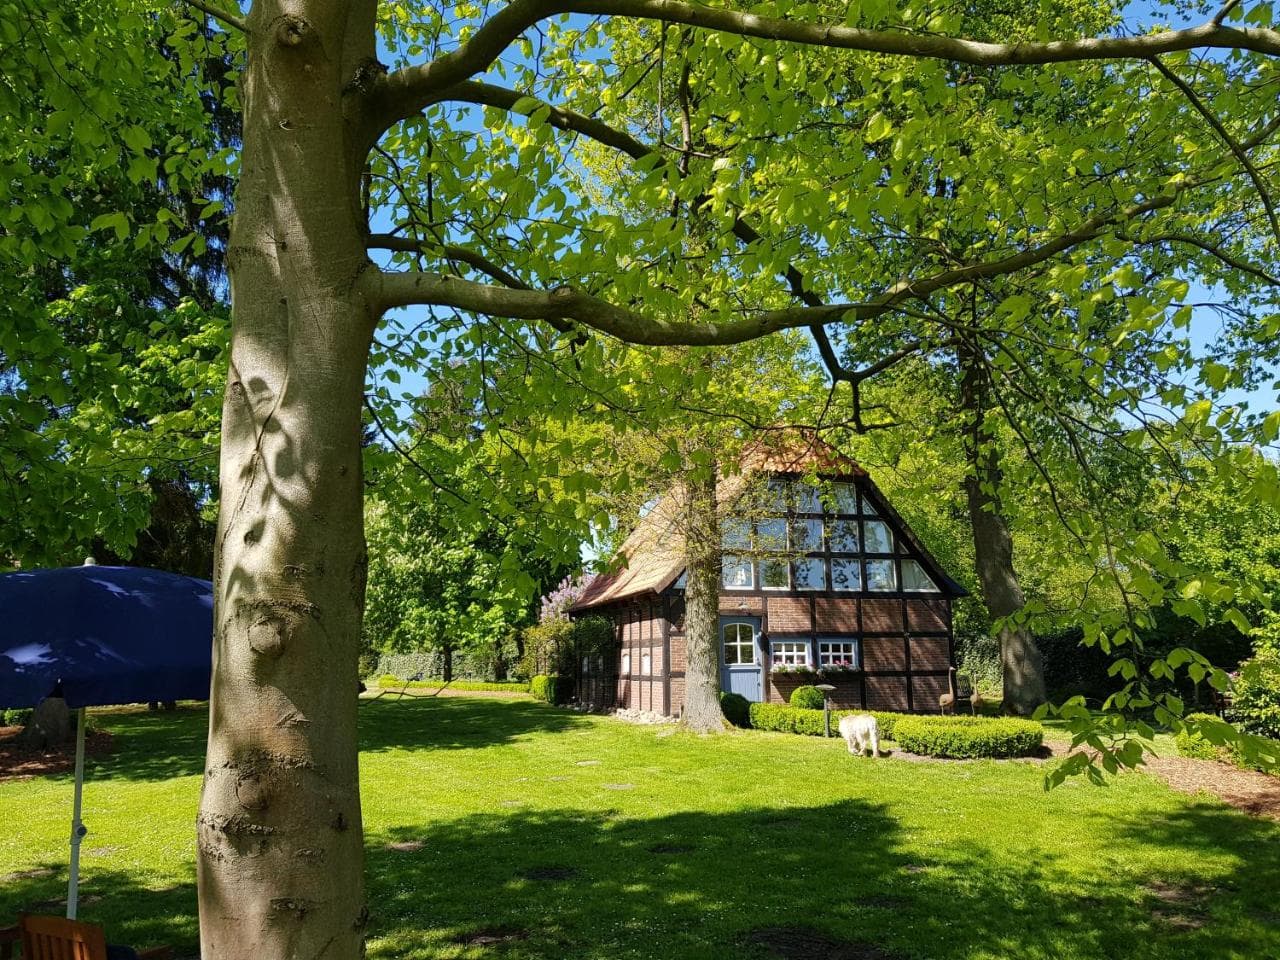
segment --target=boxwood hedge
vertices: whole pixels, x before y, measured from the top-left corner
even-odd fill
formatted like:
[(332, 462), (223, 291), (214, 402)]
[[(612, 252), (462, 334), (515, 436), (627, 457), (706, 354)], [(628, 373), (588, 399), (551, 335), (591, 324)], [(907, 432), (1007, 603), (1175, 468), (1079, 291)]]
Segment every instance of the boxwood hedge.
[(730, 692), (721, 692), (720, 697), (722, 712), (729, 723), (736, 727), (750, 727), (750, 716), (749, 712), (750, 702), (742, 695)]
[(809, 685), (803, 685), (795, 688), (789, 699), (789, 705), (797, 708), (822, 710), (824, 701), (822, 692), (815, 686)]
[(896, 722), (894, 740), (902, 749), (918, 754), (937, 757), (966, 759), (983, 758), (1004, 758), (1031, 755), (1043, 744), (1043, 727), (1037, 722), (1023, 719), (952, 716), (906, 716)]
[(572, 696), (574, 686), (572, 677), (555, 675), (537, 675), (532, 678), (529, 685), (529, 691), (532, 696), (550, 703), (563, 705), (568, 703)]
[[(756, 729), (816, 736), (824, 735), (823, 711), (819, 709), (807, 709), (768, 703), (751, 703), (750, 708), (750, 725)], [(877, 719), (882, 739), (892, 740), (896, 722), (909, 715), (903, 714), (856, 710), (832, 710), (831, 715), (832, 734), (837, 735), (836, 730), (840, 718), (848, 715), (869, 713)]]
[(378, 687), (385, 689), (433, 689), (443, 687), (457, 691), (488, 692), (527, 693), (530, 689), (530, 683), (519, 681), (481, 681), (458, 679), (446, 682), (442, 679), (402, 680), (393, 674), (385, 674), (378, 678)]

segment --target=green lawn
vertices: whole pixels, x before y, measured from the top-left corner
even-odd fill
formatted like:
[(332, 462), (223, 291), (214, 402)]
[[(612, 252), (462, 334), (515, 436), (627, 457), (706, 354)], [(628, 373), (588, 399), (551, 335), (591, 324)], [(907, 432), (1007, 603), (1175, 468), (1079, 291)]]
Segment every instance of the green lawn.
[[(1148, 958), (1280, 958), (1280, 826), (1173, 793), (1151, 777), (1130, 774), (1104, 789), (1073, 783), (1046, 795), (1040, 765), (1027, 762), (934, 763), (851, 758), (837, 740), (748, 732), (708, 739), (558, 710), (538, 702), (460, 698), (364, 703), (362, 771), (367, 838), (371, 957), (618, 958)], [(194, 954), (193, 827), (204, 738), (204, 712), (189, 708), (173, 714), (108, 713), (99, 721), (117, 734), (117, 752), (92, 766), (86, 793), (83, 918), (105, 922), (111, 938), (143, 944), (169, 942)], [(69, 777), (0, 783), (0, 924), (26, 906), (59, 899), (64, 889)], [(481, 947), (466, 944), (482, 933), (517, 938)]]

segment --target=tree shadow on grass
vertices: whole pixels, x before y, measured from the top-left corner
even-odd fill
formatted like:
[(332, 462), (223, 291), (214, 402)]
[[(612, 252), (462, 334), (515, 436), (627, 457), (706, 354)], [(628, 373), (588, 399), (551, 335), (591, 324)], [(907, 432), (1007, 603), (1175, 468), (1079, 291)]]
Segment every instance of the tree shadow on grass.
[[(176, 957), (194, 957), (198, 951), (197, 898), (193, 867), (188, 872), (188, 878), (175, 884), (159, 887), (145, 886), (136, 875), (127, 871), (87, 866), (82, 869), (78, 919), (103, 926), (109, 942), (144, 948), (163, 945), (173, 946)], [(67, 886), (67, 861), (43, 863), (0, 878), (0, 926), (15, 924), (20, 913), (65, 917)]]
[(579, 713), (530, 700), (504, 700), (452, 696), (427, 698), (383, 699), (361, 703), (359, 715), (361, 752), (374, 752), (393, 748), (476, 749), (511, 742), (533, 733), (561, 732), (576, 728), (586, 728), (590, 722)]
[[(909, 836), (882, 805), (850, 800), (811, 808), (784, 807), (721, 813), (687, 812), (647, 820), (571, 810), (476, 815), (424, 828), (406, 828), (370, 838), (368, 896), (373, 911), (370, 957), (415, 959), (431, 957), (574, 958), (782, 958), (786, 960), (907, 960), (911, 958), (1168, 958), (1269, 957), (1280, 951), (1280, 933), (1225, 907), (1191, 928), (1153, 907), (1142, 880), (1100, 864), (1086, 878), (1049, 857), (1015, 863), (972, 844), (934, 847), (927, 858), (907, 847)], [(1230, 833), (1243, 825), (1235, 815), (1218, 812), (1213, 832), (1235, 852), (1252, 850), (1251, 838)], [(1280, 852), (1270, 848), (1264, 877), (1280, 868)]]

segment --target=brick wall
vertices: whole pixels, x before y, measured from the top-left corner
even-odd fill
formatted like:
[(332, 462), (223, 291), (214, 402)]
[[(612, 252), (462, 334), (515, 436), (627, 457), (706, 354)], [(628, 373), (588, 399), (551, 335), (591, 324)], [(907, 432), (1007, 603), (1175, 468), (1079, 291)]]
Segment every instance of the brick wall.
[(845, 633), (856, 634), (858, 630), (858, 601), (853, 599), (819, 597), (815, 599), (816, 629), (817, 633)]
[(767, 602), (768, 630), (769, 634), (792, 633), (808, 633), (813, 629), (810, 613), (810, 600), (806, 597), (799, 598), (785, 597), (770, 597)]

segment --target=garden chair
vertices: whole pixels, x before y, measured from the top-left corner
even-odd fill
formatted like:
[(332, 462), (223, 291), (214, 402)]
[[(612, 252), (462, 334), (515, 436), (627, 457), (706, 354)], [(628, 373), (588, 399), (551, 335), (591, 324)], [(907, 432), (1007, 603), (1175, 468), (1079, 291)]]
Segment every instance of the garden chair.
[[(15, 940), (22, 945), (21, 960), (107, 960), (111, 958), (102, 927), (91, 924), (56, 917), (22, 916), (16, 928), (0, 932), (0, 960), (11, 957), (12, 944)], [(139, 960), (172, 960), (172, 951), (168, 946), (135, 953)], [(16, 938), (11, 935), (16, 930)]]

